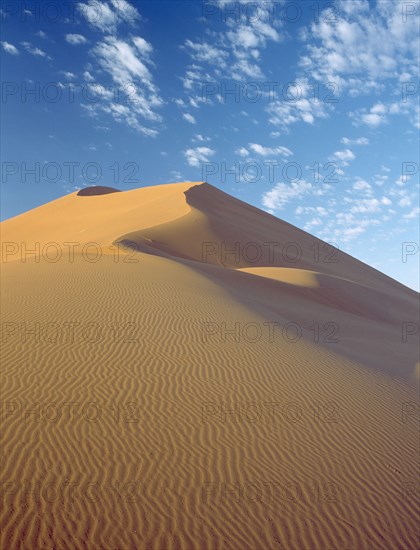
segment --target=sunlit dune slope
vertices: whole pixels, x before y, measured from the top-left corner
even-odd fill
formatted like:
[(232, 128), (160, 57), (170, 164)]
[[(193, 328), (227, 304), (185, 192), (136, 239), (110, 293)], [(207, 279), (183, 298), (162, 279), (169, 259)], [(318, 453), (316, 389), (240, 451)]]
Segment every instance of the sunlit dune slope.
[[(142, 188), (131, 191), (82, 196), (75, 192), (8, 220), (2, 223), (2, 241), (25, 242), (28, 249), (38, 241), (42, 245), (51, 242), (56, 242), (61, 245), (66, 242), (88, 243), (95, 242), (104, 247), (110, 245), (124, 233), (131, 231), (144, 229), (172, 221), (189, 213), (190, 209), (186, 202), (184, 192), (195, 183), (185, 183)], [(21, 259), (20, 252), (14, 258), (11, 254), (8, 259)]]
[(175, 256), (234, 268), (274, 266), (305, 269), (338, 276), (378, 288), (404, 288), (401, 284), (335, 248), (333, 244), (326, 243), (299, 229), (273, 216), (237, 199), (206, 183), (200, 181), (147, 187), (121, 193), (113, 193), (90, 196), (80, 196), (80, 191), (63, 197), (3, 223), (3, 241), (10, 239), (26, 241), (28, 249), (34, 242), (47, 243), (53, 238), (59, 243), (67, 241), (83, 243), (93, 241), (105, 246), (123, 240), (137, 244), (139, 249), (143, 246)]
[[(418, 378), (416, 374), (418, 311), (417, 294), (392, 279), (285, 222), (240, 201), (207, 184), (194, 181), (120, 192), (97, 189), (82, 195), (74, 193), (1, 223), (2, 361), (1, 371), (2, 505), (0, 514), (1, 548), (184, 549), (271, 549), (294, 550), (418, 548)], [(101, 255), (97, 258), (84, 246), (95, 242)], [(38, 252), (24, 260), (24, 247)], [(57, 246), (63, 253), (52, 262)], [(92, 483), (99, 491), (92, 498)]]
[[(394, 280), (332, 246), (289, 224), (239, 200), (206, 183), (190, 182), (149, 187), (123, 192), (107, 187), (88, 188), (85, 196), (74, 193), (2, 223), (3, 256), (8, 262), (21, 261), (25, 251), (37, 251), (39, 261), (54, 261), (56, 247), (60, 248), (60, 262), (79, 254), (95, 259), (95, 243), (101, 255), (112, 255), (116, 260), (122, 254), (130, 254), (129, 261), (137, 254), (145, 253), (191, 263), (187, 264), (236, 293), (243, 287), (250, 295), (244, 299), (256, 311), (264, 301), (275, 313), (302, 324), (308, 316), (325, 324), (331, 322), (347, 327), (335, 350), (376, 368), (406, 377), (414, 376), (417, 349), (412, 343), (402, 342), (404, 323), (414, 323), (418, 316), (417, 294)], [(382, 324), (380, 332), (371, 320)], [(377, 346), (372, 353), (364, 348), (373, 346)], [(248, 279), (242, 272), (254, 276)], [(260, 295), (260, 301), (251, 299)]]

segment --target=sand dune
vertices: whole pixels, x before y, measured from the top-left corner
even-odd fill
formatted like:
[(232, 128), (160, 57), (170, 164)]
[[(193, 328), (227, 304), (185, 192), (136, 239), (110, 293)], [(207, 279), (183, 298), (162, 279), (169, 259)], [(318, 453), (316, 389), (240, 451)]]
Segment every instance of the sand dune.
[(2, 223), (2, 356), (1, 381), (2, 475), (1, 548), (176, 549), (323, 549), (419, 548), (419, 482), (417, 336), (419, 295), (397, 282), (301, 230), (199, 181), (118, 192), (91, 190), (82, 195), (74, 193)]

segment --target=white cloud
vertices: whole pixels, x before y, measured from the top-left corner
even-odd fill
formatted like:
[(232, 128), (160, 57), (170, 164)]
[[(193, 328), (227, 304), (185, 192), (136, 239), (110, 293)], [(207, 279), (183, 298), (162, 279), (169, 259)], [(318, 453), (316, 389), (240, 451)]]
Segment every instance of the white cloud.
[(419, 217), (420, 213), (420, 208), (418, 207), (414, 207), (409, 213), (404, 215), (404, 218), (407, 219), (416, 219)]
[(369, 139), (365, 137), (358, 138), (354, 139), (346, 138), (348, 137), (343, 137), (340, 142), (346, 145), (368, 145), (369, 143)]
[(354, 154), (349, 148), (343, 150), (337, 151), (332, 155), (329, 158), (330, 161), (335, 161), (339, 162), (344, 166), (348, 166), (349, 162), (350, 161), (354, 160), (356, 158)]
[(202, 96), (197, 96), (193, 97), (189, 97), (189, 105), (195, 108), (199, 108), (199, 104), (202, 103), (206, 103), (206, 98), (205, 98)]
[[(332, 84), (340, 96), (346, 92), (353, 97), (373, 94), (384, 97), (390, 86), (401, 93), (401, 82), (417, 83), (420, 46), (418, 30), (418, 13), (404, 18), (404, 0), (376, 1), (378, 2), (337, 0), (333, 9), (325, 7), (317, 20), (299, 34), (306, 43), (306, 53), (300, 57), (299, 64), (301, 72), (324, 88), (326, 83)], [(406, 115), (415, 128), (420, 128), (420, 108), (418, 104), (418, 96), (410, 95), (405, 100), (388, 104), (377, 103), (370, 108), (363, 107), (349, 113), (355, 126), (365, 125), (374, 129), (379, 128), (387, 124), (391, 115)], [(283, 108), (282, 114), (287, 118), (291, 109)], [(358, 145), (350, 140), (346, 145)]]
[(368, 126), (376, 128), (389, 122), (389, 116), (400, 115), (404, 115), (409, 117), (410, 121), (416, 128), (420, 128), (419, 115), (420, 111), (416, 101), (412, 98), (407, 99), (407, 101), (403, 102), (396, 102), (387, 104), (381, 103), (377, 103), (368, 110), (364, 108), (359, 109), (354, 112), (350, 112), (349, 115), (354, 121), (354, 125), (358, 126), (364, 124)]
[(152, 77), (148, 68), (130, 44), (122, 40), (109, 36), (96, 45), (93, 51), (101, 67), (111, 75), (114, 81), (122, 86), (133, 81), (134, 77), (143, 83), (145, 87), (153, 91), (155, 88), (152, 82)]
[[(163, 103), (148, 66), (151, 62), (149, 54), (152, 50), (151, 46), (147, 48), (148, 43), (139, 37), (132, 37), (130, 42), (119, 39), (113, 36), (107, 36), (94, 46), (91, 53), (102, 73), (106, 73), (111, 79), (114, 85), (110, 90), (109, 86), (98, 84), (103, 92), (101, 96), (105, 101), (84, 105), (86, 112), (92, 116), (97, 116), (98, 112), (104, 112), (110, 115), (118, 122), (123, 122), (132, 128), (148, 136), (156, 136), (158, 132), (157, 128), (146, 127), (141, 119), (146, 120), (150, 123), (157, 123), (161, 121), (161, 117), (156, 111)], [(86, 70), (84, 74), (86, 80), (91, 80), (92, 74)]]
[(297, 122), (304, 122), (311, 125), (315, 122), (317, 118), (326, 118), (328, 115), (328, 110), (333, 107), (325, 102), (318, 100), (314, 93), (310, 83), (307, 78), (298, 78), (286, 95), (282, 93), (282, 99), (277, 98), (271, 101), (266, 109), (269, 114), (269, 122), (274, 125), (281, 127), (284, 131), (288, 131), (288, 126)]
[(322, 12), (317, 22), (311, 24), (303, 35), (307, 43), (308, 54), (301, 59), (301, 63), (312, 75), (315, 79), (323, 82), (334, 81), (344, 87), (355, 86), (359, 82), (364, 91), (371, 85), (375, 86), (380, 79), (398, 78), (399, 71), (407, 72), (406, 68), (418, 60), (418, 17), (408, 17), (403, 21), (401, 0), (378, 2), (373, 6), (368, 2), (340, 0), (336, 5), (337, 9), (333, 12), (326, 10)]
[(47, 34), (41, 30), (37, 32), (36, 35), (40, 37), (45, 39), (46, 37), (47, 39)]
[(104, 32), (106, 31), (111, 32), (115, 30), (116, 20), (115, 12), (113, 11), (108, 3), (94, 0), (89, 0), (87, 4), (80, 3), (76, 6), (80, 12), (91, 26)]
[(37, 47), (33, 46), (30, 42), (24, 41), (20, 43), (26, 50), (26, 51), (32, 55), (42, 57), (49, 59), (51, 59), (51, 57), (44, 51)]
[(325, 216), (328, 214), (328, 210), (323, 207), (319, 206), (315, 207), (306, 207), (300, 206), (295, 209), (295, 213), (298, 215), (305, 214), (316, 214), (319, 216)]
[(368, 218), (360, 219), (356, 217), (353, 212), (340, 212), (336, 214), (336, 221), (332, 223), (337, 226), (332, 230), (334, 238), (340, 239), (344, 242), (349, 242), (363, 233), (372, 225), (377, 225), (380, 223), (375, 219), (370, 219)]
[(343, 240), (348, 241), (358, 236), (366, 231), (366, 225), (362, 223), (356, 223), (353, 227), (349, 227), (344, 229), (343, 232)]
[(188, 122), (192, 124), (196, 124), (196, 120), (195, 120), (194, 116), (188, 113), (185, 113), (182, 115), (184, 119)]
[(70, 33), (65, 35), (65, 40), (69, 43), (73, 45), (78, 45), (83, 44), (87, 42), (87, 40), (83, 35), (79, 34), (74, 34)]
[[(182, 78), (186, 94), (193, 92), (197, 98), (203, 91), (203, 83), (208, 82), (212, 83), (232, 79), (239, 82), (251, 79), (263, 79), (264, 75), (261, 67), (262, 63), (261, 53), (268, 43), (276, 43), (280, 41), (281, 37), (277, 29), (281, 23), (279, 19), (273, 20), (269, 3), (265, 2), (254, 3), (250, 2), (245, 15), (235, 18), (227, 18), (225, 24), (226, 30), (218, 31), (207, 29), (207, 37), (195, 39), (187, 39), (181, 47), (190, 55), (191, 62)], [(216, 1), (213, 6), (225, 9), (225, 4)], [(224, 91), (219, 89), (218, 91), (224, 98)], [(206, 102), (211, 103), (212, 98), (208, 97)]]
[(288, 157), (293, 155), (292, 151), (286, 147), (282, 146), (270, 147), (266, 147), (256, 143), (248, 143), (248, 149), (244, 147), (237, 148), (235, 151), (236, 154), (243, 157), (249, 157), (251, 154), (251, 152), (263, 157), (274, 156), (279, 156)]
[(185, 42), (184, 47), (195, 61), (202, 62), (217, 63), (221, 65), (222, 67), (226, 67), (226, 60), (229, 54), (221, 48), (216, 47), (208, 43), (204, 42), (202, 43), (198, 42), (194, 42), (188, 39)]
[(72, 80), (76, 78), (76, 75), (74, 73), (66, 71), (60, 71), (64, 76), (67, 80)]
[(241, 148), (237, 148), (235, 151), (236, 154), (243, 157), (248, 157), (249, 155), (249, 151), (244, 147), (239, 147)]
[(389, 178), (387, 175), (375, 174), (374, 178), (374, 182), (377, 186), (381, 186), (385, 184), (385, 183)]
[(181, 181), (182, 181), (183, 178), (181, 172), (174, 170), (170, 172), (171, 176), (171, 181), (174, 180), (176, 181), (174, 182)]
[(311, 192), (313, 188), (312, 185), (304, 180), (300, 180), (300, 181), (288, 183), (280, 182), (270, 190), (263, 194), (262, 199), (262, 204), (270, 211), (281, 210), (288, 202), (302, 197)]
[(126, 0), (110, 0), (113, 6), (115, 11), (118, 18), (119, 19), (129, 24), (134, 24), (141, 19), (140, 15), (136, 8)]
[(118, 25), (123, 22), (133, 26), (141, 18), (139, 13), (135, 7), (125, 0), (109, 0), (109, 2), (97, 0), (88, 0), (88, 3), (79, 3), (77, 7), (79, 11), (85, 18), (92, 27), (105, 33), (115, 33)]
[(352, 0), (351, 2), (340, 0), (337, 1), (337, 7), (339, 10), (349, 14), (354, 13), (365, 12), (369, 10), (369, 4), (367, 0)]
[(93, 82), (95, 80), (91, 73), (88, 71), (84, 71), (83, 76), (85, 80), (89, 82)]
[(143, 56), (147, 57), (152, 53), (153, 49), (152, 45), (140, 36), (137, 36), (133, 37), (133, 42), (137, 49)]
[(271, 156), (276, 156), (280, 155), (286, 157), (293, 155), (292, 151), (286, 147), (282, 146), (272, 147), (265, 147), (259, 144), (253, 143), (249, 143), (249, 149), (255, 153), (259, 155), (264, 157)]
[(411, 197), (406, 196), (402, 198), (401, 198), (398, 203), (400, 207), (403, 207), (410, 206), (412, 202), (410, 198)]
[(360, 178), (356, 180), (356, 181), (353, 185), (353, 189), (357, 191), (360, 191), (368, 195), (372, 194), (372, 188), (370, 184), (366, 181)]
[(184, 155), (188, 164), (193, 167), (200, 167), (200, 164), (203, 163), (210, 162), (210, 157), (214, 156), (216, 151), (210, 148), (206, 147), (197, 147), (195, 148), (191, 148), (184, 151)]
[(206, 137), (201, 134), (195, 134), (195, 135), (192, 140), (192, 141), (201, 142), (206, 142), (211, 141), (211, 138)]
[(9, 43), (6, 41), (2, 41), (1, 43), (4, 50), (8, 53), (12, 55), (18, 55), (19, 53), (18, 49), (13, 45)]
[(350, 212), (355, 213), (372, 213), (380, 211), (382, 206), (387, 206), (391, 204), (391, 201), (385, 197), (380, 198), (382, 199), (373, 198), (365, 199), (361, 199), (354, 201), (356, 205), (350, 208)]
[(305, 224), (304, 229), (306, 231), (310, 231), (314, 227), (322, 225), (323, 222), (322, 221), (319, 217), (315, 217)]
[(364, 124), (372, 127), (376, 127), (387, 123), (387, 118), (386, 116), (387, 110), (386, 106), (382, 103), (377, 103), (367, 111), (367, 110), (363, 108), (359, 110), (354, 113), (350, 113), (350, 116), (354, 119), (356, 124)]

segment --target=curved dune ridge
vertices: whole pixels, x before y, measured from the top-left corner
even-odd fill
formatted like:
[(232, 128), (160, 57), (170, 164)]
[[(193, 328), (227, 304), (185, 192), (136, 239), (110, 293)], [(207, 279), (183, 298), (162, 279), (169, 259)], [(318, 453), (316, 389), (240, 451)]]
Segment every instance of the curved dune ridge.
[(414, 549), (419, 547), (418, 422), (418, 350), (415, 330), (418, 319), (417, 293), (318, 239), (203, 182), (189, 182), (90, 195), (88, 200), (73, 193), (2, 223), (2, 367), (1, 378), (2, 426), (2, 471), (1, 548), (243, 549)]

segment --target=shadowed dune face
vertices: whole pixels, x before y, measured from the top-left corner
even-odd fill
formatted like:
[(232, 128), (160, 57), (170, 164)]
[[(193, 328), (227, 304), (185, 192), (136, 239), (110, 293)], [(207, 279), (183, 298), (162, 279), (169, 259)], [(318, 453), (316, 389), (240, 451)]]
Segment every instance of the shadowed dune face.
[(79, 190), (77, 193), (78, 196), (90, 196), (103, 195), (118, 192), (122, 192), (119, 190), (111, 187), (103, 186), (91, 186)]
[(234, 268), (267, 267), (279, 267), (303, 269), (346, 278), (350, 269), (352, 281), (372, 285), (372, 277), (376, 277), (374, 284), (377, 288), (387, 288), (394, 287), (403, 290), (403, 285), (341, 251), (332, 244), (326, 243), (299, 229), (273, 216), (235, 198), (206, 183), (191, 186), (184, 191), (186, 202), (190, 209), (184, 216), (176, 218), (164, 224), (145, 228), (122, 237), (142, 246), (147, 241), (150, 252), (152, 248), (175, 257), (187, 258), (200, 262)]
[[(334, 347), (334, 352), (375, 369), (412, 379), (419, 350), (414, 339), (402, 345), (403, 323), (415, 323), (418, 316), (418, 297), (416, 293), (376, 270), (291, 225), (228, 195), (206, 183), (191, 186), (183, 191), (190, 211), (165, 223), (126, 234), (116, 241), (122, 243), (136, 251), (151, 254), (185, 263), (230, 291), (235, 299), (264, 315), (275, 315), (305, 324), (305, 318), (316, 319), (326, 325), (341, 326), (345, 336)], [(303, 338), (313, 336), (304, 331)], [(322, 338), (318, 345), (323, 346)], [(247, 279), (242, 273), (250, 275)]]
[[(315, 238), (202, 182), (188, 182), (91, 196), (85, 200), (74, 193), (2, 223), (3, 259), (1, 274), (2, 291), (2, 506), (0, 514), (1, 548), (189, 548), (234, 550), (238, 548), (327, 549), (418, 548), (418, 379), (414, 370), (418, 356), (418, 294), (340, 251), (336, 253)], [(51, 242), (62, 243), (62, 256), (51, 262)], [(279, 254), (289, 242), (298, 246), (302, 256), (293, 262), (293, 248)], [(99, 258), (91, 255), (92, 242), (99, 248)], [(78, 243), (70, 255), (64, 243)], [(22, 254), (22, 242), (36, 254)], [(267, 249), (266, 242), (280, 244)], [(263, 253), (254, 261), (255, 250)]]

